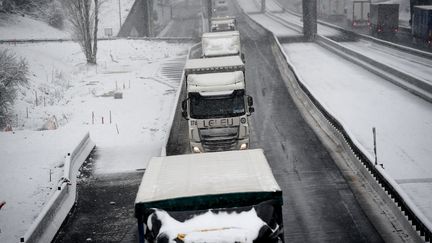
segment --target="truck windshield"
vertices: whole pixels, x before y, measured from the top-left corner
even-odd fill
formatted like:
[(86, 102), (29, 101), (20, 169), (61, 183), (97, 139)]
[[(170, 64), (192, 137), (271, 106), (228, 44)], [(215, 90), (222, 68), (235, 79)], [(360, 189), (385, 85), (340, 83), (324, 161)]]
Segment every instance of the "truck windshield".
[(190, 114), (191, 118), (198, 119), (220, 118), (240, 116), (245, 114), (245, 110), (244, 91), (235, 90), (232, 94), (228, 95), (218, 96), (202, 96), (197, 93), (190, 93)]

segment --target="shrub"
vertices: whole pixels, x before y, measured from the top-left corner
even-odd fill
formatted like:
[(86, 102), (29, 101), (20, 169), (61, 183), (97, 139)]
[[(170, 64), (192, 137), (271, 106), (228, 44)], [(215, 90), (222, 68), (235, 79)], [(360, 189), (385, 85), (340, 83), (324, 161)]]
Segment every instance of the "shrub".
[(19, 85), (23, 85), (28, 83), (28, 77), (27, 79), (28, 69), (28, 65), (24, 58), (16, 58), (15, 54), (7, 50), (0, 50), (0, 125), (4, 126), (7, 122), (11, 107), (15, 99), (17, 90)]
[(56, 28), (61, 29), (63, 28), (64, 22), (64, 14), (60, 4), (56, 1), (54, 1), (49, 5), (47, 13), (47, 18), (48, 24)]

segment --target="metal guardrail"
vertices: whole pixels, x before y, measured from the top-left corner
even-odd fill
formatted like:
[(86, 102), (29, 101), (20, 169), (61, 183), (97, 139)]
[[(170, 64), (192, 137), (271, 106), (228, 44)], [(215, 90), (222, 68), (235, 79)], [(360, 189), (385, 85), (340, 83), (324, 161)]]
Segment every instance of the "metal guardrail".
[[(383, 170), (376, 166), (356, 144), (342, 124), (330, 113), (320, 103), (312, 94), (306, 86), (302, 83), (297, 75), (295, 70), (284, 53), (280, 44), (276, 36), (273, 34), (273, 39), (278, 47), (277, 47), (294, 76), (293, 79), (307, 96), (313, 104), (321, 113), (325, 118), (340, 134), (343, 139), (341, 143), (346, 145), (354, 154), (354, 155), (367, 169), (373, 178), (381, 185), (388, 195), (395, 203), (399, 207), (401, 212), (407, 217), (411, 225), (415, 227), (415, 230), (419, 232), (426, 242), (432, 242), (432, 223), (427, 220), (422, 214), (419, 214), (419, 210), (392, 178), (386, 174)], [(267, 29), (265, 27), (255, 22), (264, 29)]]
[(376, 38), (372, 36), (357, 33), (353, 31), (345, 29), (339, 26), (334, 25), (321, 20), (318, 20), (318, 24), (319, 23), (328, 27), (333, 28), (341, 32), (351, 36), (370, 41), (396, 49), (402, 51), (421, 57), (432, 59), (432, 53), (430, 52), (423, 51), (405, 46), (397, 44), (387, 41)]
[(71, 153), (68, 153), (65, 159), (63, 176), (58, 183), (57, 190), (47, 203), (43, 208), (28, 230), (26, 232), (23, 237), (20, 238), (20, 242), (51, 242), (64, 220), (75, 203), (76, 199), (76, 185), (77, 181), (76, 174), (83, 163), (95, 145), (92, 140), (91, 141), (88, 131)]
[[(199, 40), (197, 38), (189, 37), (126, 37), (128, 38), (122, 37), (112, 37), (110, 38), (98, 38), (99, 41), (121, 40), (140, 40), (157, 41), (178, 42), (195, 42)], [(64, 42), (77, 41), (76, 39), (68, 38), (57, 38), (59, 39), (53, 38), (51, 39), (49, 38), (45, 39), (14, 39), (0, 40), (0, 44), (20, 44), (33, 43), (54, 42)]]

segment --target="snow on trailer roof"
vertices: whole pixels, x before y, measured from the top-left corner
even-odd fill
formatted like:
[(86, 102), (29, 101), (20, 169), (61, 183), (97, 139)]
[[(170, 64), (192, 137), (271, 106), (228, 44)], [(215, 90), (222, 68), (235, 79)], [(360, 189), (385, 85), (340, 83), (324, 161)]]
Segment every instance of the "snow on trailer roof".
[(220, 38), (236, 36), (240, 36), (239, 31), (225, 31), (221, 32), (206, 32), (202, 34), (202, 38)]
[(227, 91), (240, 90), (245, 88), (244, 76), (242, 71), (235, 71), (233, 72), (220, 72), (214, 73), (196, 74), (192, 74), (188, 75), (187, 80), (187, 88), (188, 92), (214, 92)]
[(233, 20), (237, 19), (233, 16), (217, 16), (215, 17), (211, 17), (210, 21), (211, 20), (212, 21), (227, 20)]
[[(138, 211), (158, 205), (163, 205), (163, 201), (176, 199), (180, 201), (184, 199), (209, 195), (218, 195), (219, 200), (222, 196), (220, 195), (237, 195), (235, 199), (240, 200), (245, 193), (254, 193), (255, 198), (261, 193), (281, 198), (281, 190), (274, 177), (266, 159), (261, 149), (248, 150), (183, 155), (163, 157), (155, 157), (151, 159), (142, 180), (136, 199), (135, 204)], [(202, 197), (194, 204), (204, 203), (205, 199)]]
[(229, 70), (233, 71), (244, 70), (244, 64), (239, 56), (228, 56), (224, 57), (203, 58), (197, 59), (190, 59), (186, 61), (185, 67), (185, 71), (187, 74), (191, 73), (207, 71), (212, 70)]

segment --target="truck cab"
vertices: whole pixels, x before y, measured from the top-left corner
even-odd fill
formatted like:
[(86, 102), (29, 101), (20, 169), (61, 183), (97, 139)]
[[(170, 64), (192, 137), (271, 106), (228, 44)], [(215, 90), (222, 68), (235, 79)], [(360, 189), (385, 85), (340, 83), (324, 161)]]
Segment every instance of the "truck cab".
[(182, 103), (182, 114), (184, 118), (188, 120), (189, 138), (192, 153), (211, 152), (233, 150), (243, 150), (249, 148), (249, 117), (254, 110), (252, 97), (246, 95), (245, 86), (244, 64), (238, 56), (230, 56), (228, 57), (220, 57), (205, 59), (192, 59), (188, 60), (185, 66), (185, 72), (187, 97)]
[(398, 32), (399, 24), (399, 4), (393, 3), (374, 3), (370, 5), (370, 30), (371, 34), (389, 34), (393, 35)]

